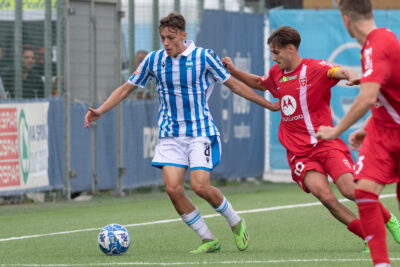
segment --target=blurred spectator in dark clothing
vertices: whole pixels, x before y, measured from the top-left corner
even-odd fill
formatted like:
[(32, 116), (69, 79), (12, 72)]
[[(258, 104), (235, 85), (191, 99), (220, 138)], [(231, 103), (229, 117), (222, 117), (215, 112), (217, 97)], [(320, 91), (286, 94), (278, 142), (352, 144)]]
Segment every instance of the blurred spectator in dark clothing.
[(0, 77), (1, 77), (9, 66), (9, 64), (7, 64), (5, 59), (4, 58), (4, 48), (3, 43), (0, 42)]
[[(40, 48), (36, 49), (35, 50), (35, 64), (34, 66), (33, 71), (41, 76), (45, 76), (45, 51), (43, 47)], [(57, 74), (57, 63), (56, 61), (52, 59), (51, 66), (52, 71), (51, 69), (52, 76), (56, 76)], [(53, 54), (51, 54), (52, 56), (53, 58)]]
[[(41, 76), (32, 70), (35, 64), (35, 55), (33, 47), (30, 45), (23, 45), (22, 64), (22, 98), (44, 98), (44, 84)], [(15, 98), (14, 73), (14, 69), (11, 69), (5, 73), (3, 81), (6, 90), (9, 94), (11, 98)]]

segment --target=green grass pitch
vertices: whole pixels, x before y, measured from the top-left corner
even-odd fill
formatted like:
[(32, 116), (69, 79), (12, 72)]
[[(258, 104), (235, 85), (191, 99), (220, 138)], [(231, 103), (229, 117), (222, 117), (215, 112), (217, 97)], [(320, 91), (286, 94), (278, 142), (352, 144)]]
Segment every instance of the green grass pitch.
[[(372, 266), (369, 255), (362, 253), (363, 241), (346, 230), (345, 226), (335, 220), (323, 206), (318, 204), (306, 206), (301, 204), (318, 202), (312, 195), (306, 194), (294, 184), (273, 184), (264, 182), (260, 184), (245, 183), (228, 185), (219, 188), (246, 221), (251, 240), (247, 251), (240, 252), (236, 249), (231, 231), (223, 217), (219, 216), (206, 217), (205, 221), (221, 244), (221, 251), (215, 254), (191, 255), (189, 251), (196, 248), (200, 243), (197, 235), (188, 228), (178, 217), (165, 193), (137, 193), (119, 199), (103, 193), (86, 202), (63, 201), (48, 203), (0, 206), (0, 266), (35, 266), (39, 267), (62, 266), (279, 266), (319, 266)], [(106, 256), (98, 249), (97, 236), (100, 228), (110, 223), (118, 223), (126, 226), (131, 236), (131, 246), (126, 254), (119, 256)], [(399, 215), (394, 186), (388, 186), (383, 193), (393, 195), (382, 199), (383, 204), (395, 214)], [(389, 234), (387, 238), (389, 251), (393, 266), (400, 266), (400, 245), (396, 243)], [(206, 202), (188, 191), (189, 195), (203, 216), (217, 214)], [(355, 204), (351, 202), (343, 203), (357, 213)], [(11, 237), (27, 237), (22, 239), (10, 240)], [(171, 222), (158, 222), (172, 218)]]

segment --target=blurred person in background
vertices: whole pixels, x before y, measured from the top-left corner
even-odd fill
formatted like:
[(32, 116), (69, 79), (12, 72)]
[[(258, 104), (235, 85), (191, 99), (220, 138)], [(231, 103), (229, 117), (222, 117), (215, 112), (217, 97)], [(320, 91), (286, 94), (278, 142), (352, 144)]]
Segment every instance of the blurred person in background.
[(2, 76), (9, 66), (4, 58), (4, 47), (2, 42), (0, 42), (0, 77)]
[(223, 66), (217, 55), (211, 50), (198, 47), (191, 41), (186, 40), (185, 19), (181, 14), (173, 13), (160, 20), (159, 30), (164, 49), (149, 53), (126, 83), (116, 89), (106, 101), (98, 109), (90, 108), (85, 117), (85, 127), (89, 127), (90, 122), (97, 120), (105, 113), (117, 105), (139, 86), (144, 87), (151, 78), (156, 80), (160, 103), (158, 120), (159, 128), (159, 140), (152, 163), (153, 166), (161, 168), (166, 191), (174, 207), (183, 220), (202, 239), (202, 244), (196, 249), (190, 252), (194, 254), (215, 252), (220, 250), (220, 244), (209, 229), (199, 211), (184, 192), (184, 184), (186, 173), (189, 168), (191, 187), (196, 194), (207, 201), (216, 211), (225, 217), (232, 231), (236, 245), (239, 250), (246, 250), (250, 241), (245, 222), (234, 210), (220, 190), (210, 184), (210, 172), (220, 162), (221, 152), (220, 134), (211, 116), (207, 102), (216, 82), (222, 83), (235, 93), (264, 107), (273, 110), (279, 110), (279, 104), (271, 103), (242, 83), (232, 77)]
[[(135, 94), (136, 99), (140, 100), (143, 99), (151, 99), (152, 97), (152, 92), (150, 91), (155, 91), (152, 89), (156, 87), (156, 85), (151, 81), (149, 81), (145, 88), (141, 88), (137, 90), (136, 91), (136, 96)], [(135, 67), (137, 68), (144, 59), (148, 53), (148, 51), (144, 50), (138, 50), (135, 56)]]
[(386, 184), (399, 183), (400, 179), (400, 76), (397, 72), (400, 68), (400, 42), (394, 33), (385, 28), (378, 28), (374, 20), (371, 0), (339, 0), (339, 7), (344, 25), (351, 37), (355, 38), (362, 47), (361, 54), (362, 77), (352, 82), (361, 84), (360, 93), (355, 99), (351, 107), (336, 127), (331, 126), (321, 126), (318, 130), (318, 138), (329, 140), (336, 138), (347, 129), (361, 118), (371, 109), (371, 116), (365, 125), (350, 136), (350, 142), (355, 149), (360, 149), (356, 167), (356, 177), (357, 185), (355, 191), (355, 196), (366, 241), (370, 248), (372, 261), (375, 267), (391, 267), (387, 248), (385, 228), (385, 216), (379, 196)]
[(7, 94), (4, 87), (3, 80), (3, 74), (5, 73), (7, 66), (6, 61), (5, 63), (3, 52), (4, 54), (3, 45), (0, 41), (0, 100), (3, 100), (7, 98)]
[[(42, 79), (40, 75), (33, 70), (35, 63), (35, 53), (32, 45), (23, 45), (22, 62), (22, 98), (44, 98), (44, 84)], [(14, 75), (14, 67), (5, 72), (4, 79), (4, 85), (6, 90), (9, 94), (11, 98), (15, 98)]]

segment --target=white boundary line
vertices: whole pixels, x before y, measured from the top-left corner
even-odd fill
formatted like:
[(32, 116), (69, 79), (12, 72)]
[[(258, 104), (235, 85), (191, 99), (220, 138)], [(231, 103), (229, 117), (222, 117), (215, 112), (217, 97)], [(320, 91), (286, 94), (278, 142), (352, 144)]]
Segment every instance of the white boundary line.
[[(62, 235), (75, 233), (93, 231), (98, 231), (103, 228), (85, 228), (87, 229), (82, 229), (67, 231), (51, 233), (31, 235), (15, 237), (4, 238), (0, 239), (0, 242), (4, 242), (16, 240), (35, 238), (58, 235)], [(256, 209), (237, 211), (238, 214), (240, 214), (266, 212), (270, 211), (288, 209), (304, 207), (316, 206), (323, 205), (319, 202), (313, 202), (307, 203), (293, 205), (277, 206), (273, 207)], [(148, 222), (132, 224), (124, 225), (126, 227), (135, 227), (151, 225), (168, 223), (181, 221), (181, 217), (176, 219), (171, 219)], [(387, 198), (395, 197), (397, 194), (387, 194), (380, 196), (380, 199)], [(209, 214), (201, 217), (205, 218), (211, 218), (220, 216), (220, 214)], [(348, 202), (351, 200), (345, 199), (340, 199), (339, 202)], [(37, 266), (35, 265), (25, 265), (28, 266)], [(39, 266), (47, 266), (45, 265), (36, 265)], [(62, 265), (53, 265), (56, 266), (64, 266)], [(24, 266), (22, 265), (15, 265), (18, 266)], [(68, 266), (74, 266), (72, 265), (65, 265)], [(53, 266), (52, 264), (48, 266)]]
[[(74, 264), (0, 264), (0, 267), (64, 267), (92, 266), (133, 266), (137, 265), (142, 266), (142, 265), (163, 266), (170, 266), (193, 265), (203, 265), (218, 264), (233, 265), (254, 264), (295, 263), (300, 263), (327, 262), (370, 262), (370, 259), (331, 259), (323, 258), (321, 259), (298, 259), (276, 260), (267, 260), (245, 261), (210, 261), (188, 262), (126, 262), (122, 262), (118, 263), (114, 262), (106, 263), (96, 263)], [(391, 261), (400, 261), (400, 258), (390, 258)]]

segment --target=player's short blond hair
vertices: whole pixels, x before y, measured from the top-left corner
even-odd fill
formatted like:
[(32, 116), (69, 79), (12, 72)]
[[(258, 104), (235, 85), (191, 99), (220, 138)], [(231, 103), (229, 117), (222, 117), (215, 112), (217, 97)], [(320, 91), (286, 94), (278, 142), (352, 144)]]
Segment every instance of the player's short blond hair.
[(371, 0), (338, 0), (338, 6), (342, 14), (347, 16), (351, 18), (353, 20), (368, 20), (373, 18), (373, 12)]

